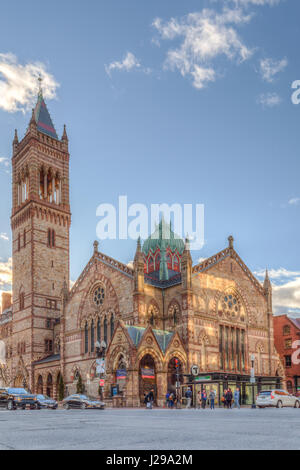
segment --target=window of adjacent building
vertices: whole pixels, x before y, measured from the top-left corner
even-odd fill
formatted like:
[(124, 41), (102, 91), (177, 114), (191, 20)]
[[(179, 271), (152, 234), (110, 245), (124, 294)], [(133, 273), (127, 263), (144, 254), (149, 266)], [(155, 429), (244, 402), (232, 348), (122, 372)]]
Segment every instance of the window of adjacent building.
[(290, 333), (290, 327), (289, 325), (285, 325), (283, 328), (283, 335), (289, 335)]
[(47, 298), (46, 303), (47, 308), (51, 309), (52, 310), (56, 310), (57, 308), (57, 302), (56, 300), (48, 299)]
[(292, 365), (291, 355), (287, 355), (286, 357), (285, 355), (285, 367), (291, 367)]
[(284, 342), (284, 345), (285, 349), (291, 349), (292, 347), (292, 340), (290, 337), (288, 340), (287, 338)]

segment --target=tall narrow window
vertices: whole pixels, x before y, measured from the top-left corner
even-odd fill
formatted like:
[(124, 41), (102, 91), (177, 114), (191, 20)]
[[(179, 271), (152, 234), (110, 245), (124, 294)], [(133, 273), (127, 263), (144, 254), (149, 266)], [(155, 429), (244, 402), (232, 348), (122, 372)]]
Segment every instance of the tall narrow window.
[(86, 321), (85, 328), (85, 336), (84, 334), (85, 338), (85, 353), (88, 353), (88, 325)]
[(234, 370), (235, 368), (235, 359), (234, 342), (234, 328), (231, 328), (231, 370)]
[(94, 337), (94, 331), (95, 333), (94, 326), (94, 322), (92, 319), (91, 328), (91, 352), (94, 352), (94, 342), (95, 344)]
[(245, 371), (245, 332), (243, 329), (241, 332), (241, 352), (242, 366), (242, 370)]
[(220, 368), (223, 369), (224, 369), (224, 364), (223, 347), (223, 326), (220, 326), (219, 329), (219, 346), (220, 364)]
[(107, 320), (105, 317), (104, 322), (104, 340), (107, 345)]
[(225, 327), (225, 346), (226, 364), (226, 369), (229, 369), (229, 328), (227, 327)]
[(23, 238), (24, 244), (24, 248), (26, 245), (26, 231), (24, 228)]
[(20, 232), (18, 235), (18, 251), (20, 251), (21, 245), (21, 241)]
[(111, 339), (112, 339), (114, 331), (114, 317), (112, 314), (110, 322), (110, 327)]
[(97, 340), (100, 344), (101, 342), (101, 325), (100, 320), (98, 317), (97, 326)]
[(55, 230), (52, 230), (52, 235), (51, 233), (52, 239), (52, 247), (55, 247)]
[(237, 369), (239, 370), (241, 369), (240, 358), (240, 331), (238, 328), (236, 331), (236, 351), (237, 365)]

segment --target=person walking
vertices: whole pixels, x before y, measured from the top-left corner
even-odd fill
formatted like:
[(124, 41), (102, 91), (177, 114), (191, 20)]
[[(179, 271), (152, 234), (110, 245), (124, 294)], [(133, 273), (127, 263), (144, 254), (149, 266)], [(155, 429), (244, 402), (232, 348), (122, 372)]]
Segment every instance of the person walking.
[(175, 398), (173, 393), (171, 392), (169, 396), (169, 408), (173, 409), (174, 405)]
[(167, 392), (166, 397), (166, 407), (169, 408), (170, 408), (170, 404), (169, 400), (170, 396), (170, 392)]
[(232, 399), (233, 397), (231, 389), (229, 388), (226, 393), (226, 406), (229, 410), (231, 407)]
[(210, 404), (210, 408), (211, 410), (215, 408), (215, 397), (216, 395), (214, 390), (212, 388), (210, 391), (209, 398)]
[(153, 408), (154, 396), (154, 391), (153, 389), (146, 395), (145, 399), (146, 403), (146, 407), (149, 409), (152, 409)]
[(234, 408), (236, 408), (240, 409), (240, 388), (239, 390), (238, 386), (234, 392)]
[(224, 390), (224, 392), (222, 396), (221, 400), (224, 406), (225, 409), (226, 405), (226, 398), (227, 390)]
[(202, 405), (202, 409), (205, 409), (206, 408), (207, 394), (205, 389), (203, 389), (201, 396)]
[(192, 396), (192, 392), (190, 388), (188, 388), (185, 394), (185, 396), (187, 401), (186, 408), (189, 409), (191, 408)]

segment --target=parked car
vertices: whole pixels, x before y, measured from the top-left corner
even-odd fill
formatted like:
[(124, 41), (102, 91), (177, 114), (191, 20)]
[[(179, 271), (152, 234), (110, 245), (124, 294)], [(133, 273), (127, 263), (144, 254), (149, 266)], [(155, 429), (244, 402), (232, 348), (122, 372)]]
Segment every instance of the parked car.
[(31, 394), (23, 388), (2, 388), (0, 391), (0, 406), (5, 408), (9, 410), (14, 410), (18, 408), (25, 409), (28, 407), (31, 409), (38, 409), (38, 405), (36, 396)]
[(57, 401), (54, 400), (47, 396), (41, 394), (37, 394), (39, 395), (36, 395), (38, 406), (39, 409), (43, 408), (50, 409), (57, 409), (58, 405)]
[(283, 407), (291, 407), (300, 408), (300, 400), (299, 398), (288, 393), (287, 391), (283, 390), (275, 389), (277, 390), (267, 390), (261, 391), (258, 395), (256, 399), (256, 404), (259, 408), (272, 407), (282, 408)]
[(89, 409), (99, 409), (103, 410), (105, 406), (104, 402), (96, 400), (96, 399), (80, 394), (74, 394), (64, 399), (63, 404), (64, 408), (67, 410), (72, 408)]

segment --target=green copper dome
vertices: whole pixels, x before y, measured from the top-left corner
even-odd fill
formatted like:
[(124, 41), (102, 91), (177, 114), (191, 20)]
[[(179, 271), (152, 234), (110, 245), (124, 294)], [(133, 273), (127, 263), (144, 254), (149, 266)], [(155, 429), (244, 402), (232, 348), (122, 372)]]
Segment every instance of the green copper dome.
[(156, 228), (153, 234), (144, 242), (142, 251), (147, 256), (150, 250), (154, 253), (158, 247), (162, 251), (166, 250), (169, 246), (169, 248), (173, 254), (176, 250), (181, 256), (183, 252), (185, 245), (183, 240), (178, 236), (174, 233), (171, 227), (171, 223), (169, 224), (162, 218), (159, 224)]

